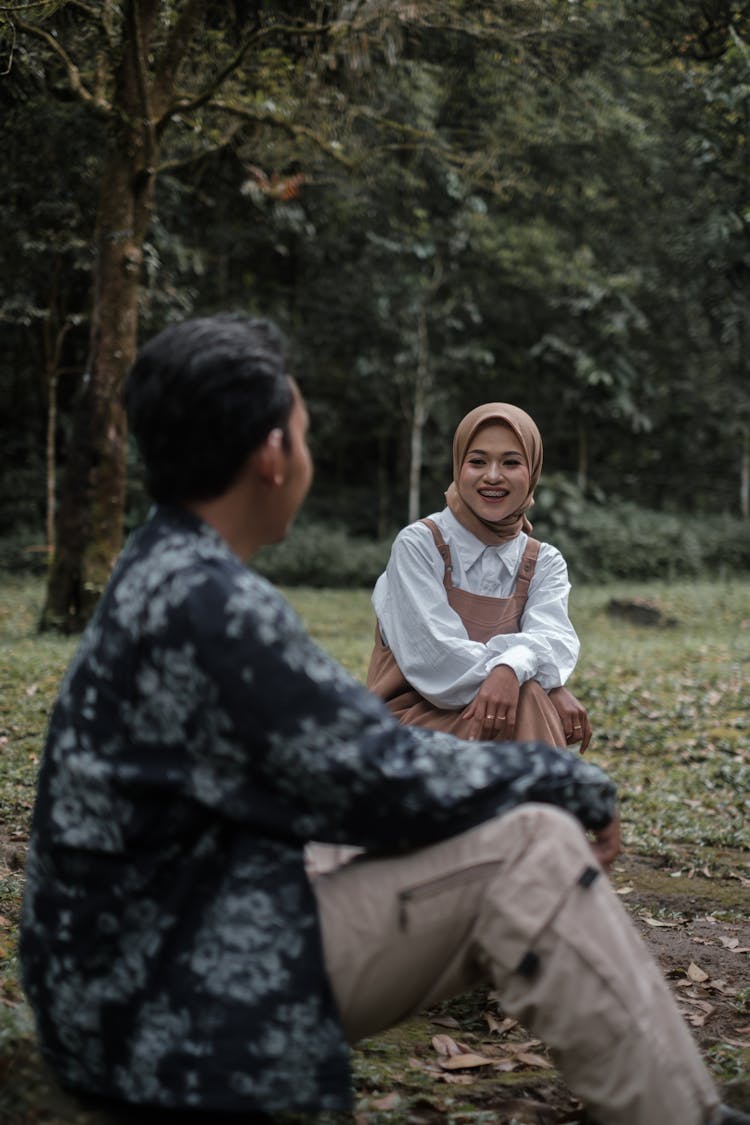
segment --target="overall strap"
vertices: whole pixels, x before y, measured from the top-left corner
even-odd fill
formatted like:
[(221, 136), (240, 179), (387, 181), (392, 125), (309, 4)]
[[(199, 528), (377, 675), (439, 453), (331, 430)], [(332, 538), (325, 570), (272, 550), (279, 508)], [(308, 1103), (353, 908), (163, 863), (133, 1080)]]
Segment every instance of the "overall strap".
[(529, 537), (521, 562), (514, 590), (514, 595), (522, 595), (525, 600), (528, 595), (529, 585), (534, 574), (536, 562), (541, 544), (538, 540)]
[(430, 518), (425, 518), (420, 521), (425, 524), (431, 532), (437, 548), (443, 558), (444, 566), (444, 584), (446, 591), (450, 591), (453, 587), (452, 571), (453, 570), (449, 545), (444, 540), (442, 535), (436, 524)]

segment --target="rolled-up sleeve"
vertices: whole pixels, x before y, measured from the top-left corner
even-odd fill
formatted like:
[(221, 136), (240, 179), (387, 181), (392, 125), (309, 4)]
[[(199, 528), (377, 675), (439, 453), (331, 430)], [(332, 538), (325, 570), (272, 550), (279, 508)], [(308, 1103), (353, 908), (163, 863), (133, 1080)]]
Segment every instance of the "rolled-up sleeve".
[(579, 655), (580, 643), (568, 615), (568, 601), (570, 589), (566, 564), (558, 549), (544, 543), (538, 559), (521, 620), (521, 632), (496, 636), (489, 641), (487, 647), (492, 654), (503, 657), (501, 661), (513, 667), (521, 683), (534, 679), (547, 691), (564, 684), (574, 669)]

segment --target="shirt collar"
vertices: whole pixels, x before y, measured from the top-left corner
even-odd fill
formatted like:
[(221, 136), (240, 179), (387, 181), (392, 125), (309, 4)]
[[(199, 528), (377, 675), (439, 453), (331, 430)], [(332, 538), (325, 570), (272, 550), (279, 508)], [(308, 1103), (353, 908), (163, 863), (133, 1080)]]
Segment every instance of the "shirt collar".
[(493, 555), (509, 574), (514, 574), (529, 536), (522, 532), (514, 538), (501, 543), (496, 546), (489, 546), (483, 543), (457, 520), (451, 511), (446, 508), (443, 513), (446, 537), (450, 538), (451, 544), (458, 552), (465, 572), (476, 563), (483, 553), (488, 552)]

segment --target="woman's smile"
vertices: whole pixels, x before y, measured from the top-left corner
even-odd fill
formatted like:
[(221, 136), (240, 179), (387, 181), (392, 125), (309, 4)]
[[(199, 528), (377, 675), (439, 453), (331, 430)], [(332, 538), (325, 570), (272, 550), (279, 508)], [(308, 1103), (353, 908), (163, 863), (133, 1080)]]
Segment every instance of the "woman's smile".
[(499, 422), (492, 422), (480, 428), (472, 438), (472, 443), (464, 459), (457, 484), (459, 492), (464, 501), (481, 518), (495, 522), (521, 509), (528, 494), (530, 475), (525, 455), (520, 449), (517, 437), (511, 427)]

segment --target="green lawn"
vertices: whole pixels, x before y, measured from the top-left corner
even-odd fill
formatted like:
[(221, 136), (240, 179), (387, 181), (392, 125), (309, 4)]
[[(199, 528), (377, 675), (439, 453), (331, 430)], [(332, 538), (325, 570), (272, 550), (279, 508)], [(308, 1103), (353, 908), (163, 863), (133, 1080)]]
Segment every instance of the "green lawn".
[[(750, 582), (738, 582), (586, 588), (575, 590), (570, 610), (582, 641), (582, 657), (572, 687), (588, 705), (595, 734), (588, 756), (611, 772), (620, 788), (625, 845), (640, 856), (656, 856), (677, 870), (698, 867), (717, 879), (750, 877)], [(47, 715), (59, 678), (74, 648), (74, 641), (36, 635), (36, 624), (43, 593), (40, 581), (5, 577), (0, 580), (0, 911), (0, 1085), (9, 1068), (28, 1063), (26, 1048), (32, 1042), (28, 1014), (17, 984), (14, 947), (23, 876), (22, 867), (37, 766)], [(287, 594), (315, 637), (355, 675), (364, 678), (372, 640), (373, 622), (368, 591), (287, 590)], [(637, 597), (655, 601), (676, 624), (666, 628), (636, 626), (611, 617), (606, 610), (612, 598)], [(5, 1118), (0, 1096), (0, 1121), (65, 1123), (79, 1119), (46, 1112), (33, 1100)], [(373, 1065), (367, 1052), (360, 1060), (361, 1075)]]

